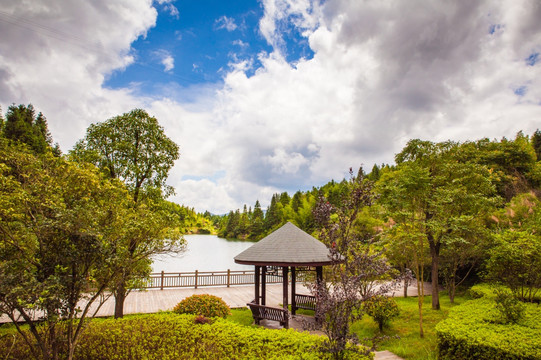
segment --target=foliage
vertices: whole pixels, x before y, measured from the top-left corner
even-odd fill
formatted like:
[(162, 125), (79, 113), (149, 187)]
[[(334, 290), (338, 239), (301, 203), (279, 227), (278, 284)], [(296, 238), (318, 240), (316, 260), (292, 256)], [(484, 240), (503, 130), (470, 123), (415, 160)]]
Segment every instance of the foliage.
[(361, 168), (355, 178), (350, 168), (350, 180), (347, 184), (347, 190), (343, 192), (339, 199), (334, 200), (339, 206), (332, 205), (326, 198), (321, 197), (314, 210), (314, 219), (320, 228), (319, 239), (329, 247), (330, 253), (332, 277), (325, 282), (318, 283), (316, 288), (318, 301), (315, 317), (322, 320), (323, 330), (329, 339), (324, 342), (322, 350), (331, 353), (334, 359), (342, 359), (348, 356), (352, 350), (348, 344), (359, 341), (350, 332), (350, 326), (353, 321), (362, 317), (363, 312), (362, 303), (371, 297), (386, 293), (393, 283), (387, 283), (377, 288), (369, 285), (379, 280), (388, 279), (392, 270), (380, 253), (371, 253), (368, 247), (363, 245), (369, 240), (366, 236), (372, 236), (355, 227), (355, 222), (360, 211), (364, 208), (372, 204), (374, 197), (372, 193), (372, 183), (364, 180)]
[(173, 311), (179, 314), (188, 314), (201, 315), (207, 317), (220, 317), (224, 318), (231, 313), (229, 308), (225, 302), (219, 297), (207, 294), (203, 294), (199, 295), (193, 295), (184, 299), (174, 307)]
[[(430, 307), (431, 300), (429, 295), (424, 297), (424, 306), (425, 310), (423, 316), (425, 335), (423, 338), (419, 337), (418, 328), (419, 316), (417, 298), (413, 297), (403, 298), (395, 298), (400, 313), (398, 317), (391, 320), (388, 327), (384, 327), (383, 332), (380, 331), (378, 326), (371, 317), (366, 314), (363, 318), (353, 323), (351, 329), (364, 344), (371, 345), (374, 350), (388, 350), (400, 357), (409, 360), (437, 360), (437, 341), (435, 328), (438, 323), (447, 317), (449, 310), (468, 300), (463, 294), (458, 293), (455, 299), (455, 303), (451, 304), (448, 297), (442, 297), (442, 306), (441, 310), (432, 310)], [(372, 339), (379, 339), (375, 344)]]
[(486, 297), (469, 301), (451, 310), (448, 318), (441, 322), (436, 327), (438, 340), (439, 358), (444, 359), (517, 359), (541, 359), (541, 324), (539, 320), (541, 316), (541, 308), (533, 304), (526, 304), (523, 320), (516, 324), (500, 324), (500, 313), (496, 309), (494, 300)]
[[(211, 324), (194, 324), (195, 315), (179, 315), (172, 313), (158, 313), (160, 314), (129, 316), (122, 319), (95, 320), (91, 323), (81, 339), (75, 355), (77, 358), (90, 360), (113, 359), (158, 359), (162, 360), (173, 359), (301, 359), (309, 360), (324, 359), (321, 354), (313, 350), (323, 341), (323, 337), (298, 332), (292, 329), (272, 330), (256, 327), (245, 327), (220, 318)], [(16, 347), (8, 359), (17, 359), (26, 358), (28, 351), (26, 347)], [(9, 338), (2, 338), (0, 342), (0, 357), (5, 358), (9, 343)], [(351, 359), (368, 360), (374, 355), (355, 355)]]
[(56, 156), (60, 156), (60, 150), (58, 144), (52, 147), (52, 137), (48, 129), (47, 121), (45, 117), (41, 112), (36, 116), (34, 107), (30, 104), (27, 106), (21, 104), (17, 106), (14, 104), (9, 106), (6, 115), (6, 119), (0, 123), (2, 132), (4, 137), (19, 144), (26, 144), (35, 154), (42, 154), (49, 150), (53, 152)]
[(413, 237), (424, 236), (430, 250), (433, 309), (439, 309), (439, 291), (438, 286), (441, 249), (452, 244), (469, 243), (478, 237), (474, 235), (481, 226), (479, 222), (497, 202), (494, 196), (495, 188), (491, 181), (491, 172), (489, 168), (474, 162), (463, 156), (464, 149), (460, 144), (452, 142), (433, 143), (428, 141), (411, 140), (395, 158), (397, 165), (396, 169), (383, 174), (378, 185), (383, 202), (388, 208), (390, 217), (399, 225), (404, 225), (404, 231), (413, 230)]
[(535, 194), (527, 193), (514, 197), (507, 206), (492, 217), (495, 224), (494, 244), (488, 252), (489, 258), (486, 263), (487, 279), (508, 286), (516, 296), (524, 300), (533, 301), (541, 284), (541, 237), (538, 230), (541, 225), (541, 208), (539, 200)]
[(164, 198), (173, 192), (173, 188), (165, 184), (168, 174), (179, 154), (178, 145), (168, 138), (156, 119), (141, 109), (135, 109), (130, 112), (112, 118), (104, 122), (90, 125), (84, 139), (78, 141), (70, 154), (71, 158), (80, 162), (89, 162), (97, 166), (112, 179), (120, 179), (126, 184), (141, 215), (132, 225), (132, 231), (124, 238), (126, 266), (122, 267), (121, 276), (114, 287), (115, 305), (115, 317), (122, 317), (125, 297), (138, 278), (150, 273), (150, 256), (173, 251), (182, 252), (184, 244), (175, 225), (176, 214), (170, 211), (168, 206), (164, 202)]
[(480, 283), (471, 287), (468, 291), (469, 295), (474, 299), (481, 298), (485, 297), (494, 299), (495, 295), (495, 291), (505, 291), (510, 293), (510, 289), (502, 285), (491, 284), (485, 283)]
[(399, 311), (398, 306), (394, 298), (385, 296), (375, 296), (365, 301), (363, 305), (363, 310), (370, 316), (378, 323), (379, 329), (381, 331), (383, 330), (384, 326), (388, 326), (389, 322), (394, 318), (399, 316)]
[[(4, 139), (0, 139), (0, 276), (0, 312), (5, 313), (20, 331), (19, 319), (29, 325), (29, 331), (20, 333), (35, 358), (57, 359), (62, 344), (67, 344), (65, 356), (71, 358), (79, 337), (86, 324), (86, 318), (92, 316), (105, 299), (104, 291), (118, 275), (118, 266), (123, 260), (118, 241), (127, 227), (125, 221), (131, 217), (130, 200), (127, 192), (119, 182), (106, 179), (92, 166), (78, 165), (54, 156), (49, 152), (39, 156), (33, 154), (21, 146), (8, 145)], [(84, 306), (78, 303), (84, 299)]]
[(166, 136), (164, 130), (159, 124), (157, 119), (141, 109), (135, 109), (127, 113), (111, 118), (104, 122), (90, 125), (84, 139), (77, 142), (74, 148), (70, 153), (74, 158), (93, 163), (112, 177), (120, 179), (127, 185), (137, 203), (141, 190), (147, 190), (158, 189), (166, 194), (170, 194), (174, 190), (165, 183), (170, 169), (179, 156), (179, 146)]
[(507, 291), (498, 289), (494, 291), (495, 293), (495, 297), (494, 299), (496, 308), (502, 317), (503, 323), (518, 323), (522, 319), (524, 315), (525, 305), (521, 302), (512, 294)]

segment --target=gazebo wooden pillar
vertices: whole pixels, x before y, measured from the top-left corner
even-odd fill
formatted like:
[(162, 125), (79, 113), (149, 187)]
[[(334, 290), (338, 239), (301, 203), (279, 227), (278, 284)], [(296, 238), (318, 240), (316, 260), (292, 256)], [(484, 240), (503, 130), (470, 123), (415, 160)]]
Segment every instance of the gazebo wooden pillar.
[(291, 268), (291, 297), (292, 313), (295, 314), (297, 305), (296, 300), (296, 285), (297, 267), (316, 267), (316, 278), (319, 285), (322, 281), (322, 266), (332, 264), (329, 249), (321, 242), (289, 222), (280, 228), (239, 254), (234, 258), (236, 263), (250, 265), (255, 265), (255, 305), (266, 306), (266, 284), (267, 266), (281, 267), (283, 279), (283, 307), (287, 312), (289, 303), (289, 279), (288, 275)]

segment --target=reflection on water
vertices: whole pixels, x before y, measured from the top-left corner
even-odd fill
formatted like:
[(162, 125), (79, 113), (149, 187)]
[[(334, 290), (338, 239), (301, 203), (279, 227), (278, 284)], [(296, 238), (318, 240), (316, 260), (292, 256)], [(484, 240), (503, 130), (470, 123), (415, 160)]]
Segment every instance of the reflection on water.
[(253, 242), (228, 240), (212, 235), (186, 235), (185, 238), (187, 242), (187, 250), (180, 254), (162, 255), (154, 257), (154, 261), (152, 267), (154, 272), (185, 272), (198, 270), (201, 271), (223, 271), (228, 269), (235, 270), (253, 270), (253, 266), (235, 264), (233, 258), (238, 254), (254, 244)]

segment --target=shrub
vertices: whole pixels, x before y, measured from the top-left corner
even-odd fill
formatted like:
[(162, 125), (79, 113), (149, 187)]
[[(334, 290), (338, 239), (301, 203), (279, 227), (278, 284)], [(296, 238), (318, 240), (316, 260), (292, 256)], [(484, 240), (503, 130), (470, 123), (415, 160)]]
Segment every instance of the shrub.
[(384, 327), (388, 325), (391, 319), (399, 316), (399, 310), (398, 306), (396, 302), (393, 298), (384, 296), (376, 296), (371, 298), (364, 302), (363, 307), (366, 313), (374, 319), (378, 324), (380, 332)]
[(481, 360), (497, 359), (508, 360), (531, 359), (541, 359), (541, 315), (541, 308), (534, 304), (525, 304), (524, 316), (519, 324), (501, 324), (499, 312), (496, 308), (494, 298), (485, 297), (469, 301), (450, 310), (448, 318), (439, 323), (436, 327), (436, 332), (438, 345), (439, 359), (444, 360), (476, 359)]
[(184, 299), (174, 307), (173, 312), (180, 314), (186, 314), (201, 315), (207, 317), (220, 317), (224, 318), (231, 313), (229, 308), (225, 302), (219, 297), (207, 294), (203, 294), (199, 295), (193, 295)]
[(206, 317), (202, 315), (197, 315), (194, 319), (194, 323), (199, 324), (207, 324), (212, 323), (212, 319)]
[(523, 316), (525, 308), (525, 304), (521, 303), (514, 295), (504, 290), (495, 290), (495, 304), (496, 308), (499, 312), (502, 318), (503, 323), (517, 323)]
[(495, 291), (504, 291), (510, 294), (512, 294), (511, 290), (503, 285), (499, 285), (484, 283), (480, 284), (473, 285), (469, 290), (469, 294), (475, 299), (484, 297), (494, 299), (496, 295), (495, 296)]
[[(324, 337), (301, 333), (291, 329), (272, 330), (261, 328), (246, 327), (220, 318), (215, 319), (213, 324), (194, 325), (195, 315), (181, 315), (173, 313), (159, 313), (132, 316), (116, 319), (93, 320), (82, 335), (75, 352), (74, 359), (97, 360), (105, 360), (114, 359), (118, 360), (139, 359), (153, 360), (194, 359), (278, 359), (283, 360), (291, 359), (320, 360), (323, 356), (314, 349), (323, 342)], [(25, 359), (30, 357), (25, 345), (18, 341), (9, 358), (5, 356), (13, 339), (0, 338), (0, 359)], [(365, 356), (359, 355), (351, 358), (359, 360), (371, 360), (373, 355)]]

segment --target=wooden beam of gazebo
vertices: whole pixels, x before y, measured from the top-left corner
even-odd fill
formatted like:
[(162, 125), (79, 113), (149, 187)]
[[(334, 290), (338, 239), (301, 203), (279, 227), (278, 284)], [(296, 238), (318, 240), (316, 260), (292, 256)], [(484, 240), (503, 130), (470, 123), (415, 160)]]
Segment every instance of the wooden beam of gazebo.
[(266, 305), (266, 291), (265, 286), (267, 266), (281, 267), (283, 278), (283, 306), (287, 311), (288, 305), (288, 273), (291, 268), (292, 280), (291, 285), (292, 313), (295, 314), (296, 307), (295, 300), (297, 267), (316, 267), (317, 282), (322, 282), (322, 266), (332, 264), (329, 249), (321, 242), (289, 222), (239, 254), (234, 259), (237, 264), (255, 265), (255, 303), (259, 305)]

